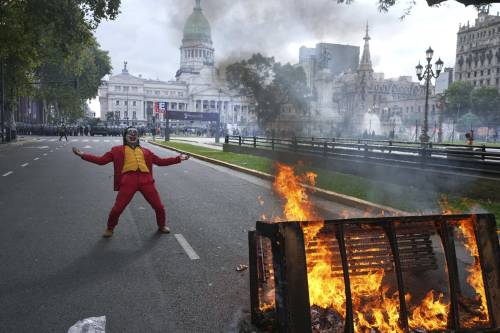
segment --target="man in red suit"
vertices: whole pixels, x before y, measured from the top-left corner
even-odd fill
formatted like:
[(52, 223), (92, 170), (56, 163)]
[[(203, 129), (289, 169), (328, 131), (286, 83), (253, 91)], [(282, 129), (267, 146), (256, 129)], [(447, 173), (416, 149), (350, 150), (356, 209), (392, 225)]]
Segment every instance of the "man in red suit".
[(77, 148), (73, 148), (73, 152), (84, 160), (100, 165), (104, 165), (113, 162), (114, 170), (114, 190), (118, 192), (114, 206), (111, 210), (108, 218), (107, 227), (103, 235), (105, 237), (111, 237), (121, 214), (133, 197), (136, 192), (140, 191), (155, 211), (158, 228), (159, 233), (169, 233), (170, 229), (166, 225), (165, 209), (162, 203), (158, 192), (154, 184), (154, 180), (152, 176), (153, 168), (153, 164), (160, 166), (166, 166), (179, 163), (184, 160), (189, 159), (189, 155), (182, 154), (173, 158), (160, 158), (149, 150), (139, 145), (138, 130), (134, 127), (130, 127), (125, 130), (123, 137), (123, 145), (114, 147), (108, 152), (101, 156), (97, 156), (84, 153)]

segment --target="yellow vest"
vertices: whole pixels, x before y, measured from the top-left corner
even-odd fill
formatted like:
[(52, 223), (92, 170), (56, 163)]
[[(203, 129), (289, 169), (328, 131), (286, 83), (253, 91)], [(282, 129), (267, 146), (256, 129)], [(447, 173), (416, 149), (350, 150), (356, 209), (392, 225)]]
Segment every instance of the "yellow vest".
[(126, 144), (124, 149), (125, 154), (124, 165), (122, 171), (122, 173), (133, 171), (138, 171), (142, 172), (149, 173), (149, 170), (146, 164), (144, 157), (144, 153), (140, 147), (132, 148)]

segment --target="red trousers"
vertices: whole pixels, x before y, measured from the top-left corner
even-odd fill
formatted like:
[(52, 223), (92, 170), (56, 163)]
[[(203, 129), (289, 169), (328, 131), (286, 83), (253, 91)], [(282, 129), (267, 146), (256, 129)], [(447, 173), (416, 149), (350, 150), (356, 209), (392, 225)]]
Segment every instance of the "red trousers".
[(107, 224), (107, 228), (113, 230), (118, 223), (119, 218), (121, 214), (133, 197), (136, 192), (140, 191), (144, 197), (155, 211), (158, 228), (159, 227), (165, 226), (165, 209), (162, 203), (158, 192), (154, 184), (154, 181), (150, 173), (130, 172), (122, 175), (121, 179), (120, 188), (114, 205), (110, 212)]

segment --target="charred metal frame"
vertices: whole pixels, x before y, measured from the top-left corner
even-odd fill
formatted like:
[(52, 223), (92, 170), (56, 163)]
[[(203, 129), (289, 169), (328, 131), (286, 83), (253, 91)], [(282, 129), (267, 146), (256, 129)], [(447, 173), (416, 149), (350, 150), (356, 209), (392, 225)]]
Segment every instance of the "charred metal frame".
[[(400, 322), (403, 329), (408, 332), (408, 311), (404, 296), (405, 291), (396, 232), (397, 225), (418, 222), (432, 222), (435, 226), (443, 247), (449, 283), (450, 299), (450, 311), (448, 321), (449, 329), (455, 332), (497, 332), (500, 327), (500, 251), (496, 228), (495, 217), (491, 214), (479, 214), (475, 215), (442, 215), (369, 218), (324, 221), (325, 225), (334, 229), (339, 248), (346, 294), (346, 315), (344, 333), (354, 333), (353, 311), (348, 261), (344, 230), (346, 225), (371, 225), (383, 228), (392, 252), (399, 296), (400, 310)], [(249, 231), (251, 310), (253, 324), (260, 325), (257, 261), (257, 237), (267, 237), (271, 242), (275, 289), (275, 313), (276, 327), (279, 332), (307, 333), (311, 331), (311, 320), (308, 287), (306, 254), (302, 227), (314, 222), (282, 222), (277, 223), (257, 221), (256, 231)], [(490, 320), (490, 327), (486, 329), (460, 329), (458, 296), (460, 292), (457, 261), (452, 230), (452, 224), (465, 219), (472, 219), (479, 255)]]

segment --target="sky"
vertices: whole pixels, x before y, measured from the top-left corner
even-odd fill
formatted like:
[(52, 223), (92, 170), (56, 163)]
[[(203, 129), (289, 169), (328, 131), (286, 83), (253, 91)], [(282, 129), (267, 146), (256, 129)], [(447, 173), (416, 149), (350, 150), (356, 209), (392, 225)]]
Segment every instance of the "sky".
[[(316, 43), (327, 42), (360, 46), (361, 53), (364, 43), (365, 25), (369, 24), (370, 50), (374, 71), (385, 73), (386, 78), (404, 75), (415, 77), (415, 67), (419, 61), (424, 62), (426, 49), (430, 46), (435, 50), (433, 62), (439, 57), (443, 60), (445, 67), (453, 67), (455, 62), (456, 34), (460, 24), (473, 24), (478, 12), (471, 6), (466, 7), (452, 0), (448, 0), (437, 7), (428, 7), (425, 0), (416, 0), (410, 14), (401, 19), (412, 0), (400, 0), (387, 13), (377, 11), (377, 0), (354, 0), (350, 5), (338, 4), (336, 0), (201, 0), (202, 9), (211, 26), (217, 67), (248, 57), (253, 53), (259, 52), (283, 62), (297, 63), (300, 46), (314, 47)], [(120, 73), (125, 60), (130, 74), (154, 79), (173, 80), (179, 65), (181, 39), (184, 25), (194, 6), (196, 0), (122, 0), (121, 12), (116, 20), (102, 22), (94, 33), (102, 49), (109, 51), (114, 74)], [(89, 105), (100, 116), (98, 100), (93, 100)], [(493, 5), (489, 13), (495, 15), (500, 9), (500, 5)]]

